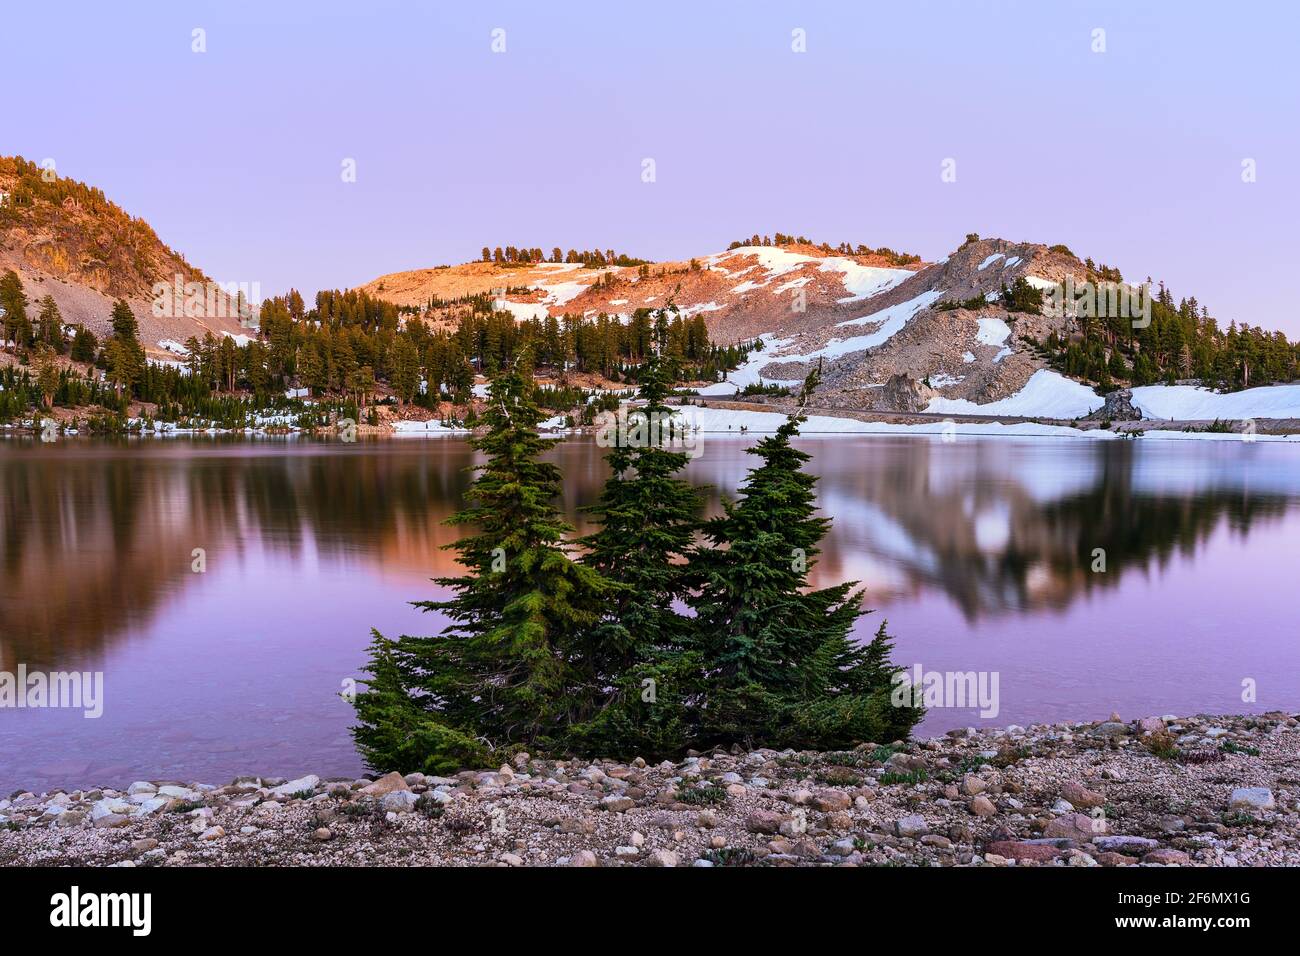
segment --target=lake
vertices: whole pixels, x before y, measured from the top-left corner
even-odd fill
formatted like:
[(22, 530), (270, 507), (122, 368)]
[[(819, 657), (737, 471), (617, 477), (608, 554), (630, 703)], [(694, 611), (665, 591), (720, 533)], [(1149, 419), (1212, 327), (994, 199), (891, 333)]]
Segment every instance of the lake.
[[(0, 709), (0, 790), (125, 784), (140, 778), (225, 783), (239, 773), (357, 775), (363, 770), (348, 733), (353, 709), (338, 696), (345, 680), (358, 675), (372, 626), (388, 634), (433, 632), (440, 620), (405, 603), (436, 596), (429, 578), (457, 572), (445, 545), (460, 532), (441, 523), (459, 504), (475, 454), (462, 439), (444, 437), (344, 443), (306, 439), (233, 439), (0, 441), (0, 671), (100, 671), (104, 674), (103, 716), (89, 720), (77, 709)], [(1300, 667), (1296, 667), (1297, 534), (1300, 530), (1300, 447), (1246, 442), (1171, 442), (838, 436), (800, 440), (820, 477), (820, 507), (835, 521), (813, 578), (821, 584), (857, 579), (875, 611), (859, 623), (864, 639), (887, 617), (900, 665), (998, 674), (998, 713), (986, 718), (970, 707), (934, 707), (919, 730), (929, 734), (960, 726), (1195, 712), (1250, 712), (1300, 706)], [(743, 482), (753, 437), (709, 436), (688, 472), (714, 509)], [(562, 508), (580, 528), (606, 474), (601, 450), (588, 438), (573, 438), (552, 452), (565, 474)], [(1255, 683), (1255, 700), (1243, 700), (1243, 681)], [(204, 570), (195, 571), (195, 549), (203, 549)], [(1102, 548), (1106, 570), (1092, 570)]]

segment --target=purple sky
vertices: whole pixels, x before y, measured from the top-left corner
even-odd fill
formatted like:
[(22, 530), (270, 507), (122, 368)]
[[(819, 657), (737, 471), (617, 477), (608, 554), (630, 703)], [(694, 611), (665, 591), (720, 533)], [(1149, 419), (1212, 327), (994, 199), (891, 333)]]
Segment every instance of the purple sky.
[[(611, 248), (654, 259), (718, 252), (732, 238), (776, 230), (944, 256), (968, 233), (1069, 245), (1076, 253), (1119, 266), (1129, 278), (1162, 277), (1178, 296), (1194, 294), (1218, 316), (1300, 333), (1300, 312), (1284, 282), (1298, 261), (1300, 72), (1294, 49), (1300, 6), (1280, 3), (959, 1), (947, 2), (507, 2), (87, 2), (8, 5), (3, 16), (11, 93), (4, 110), (0, 153), (55, 159), (59, 172), (97, 185), (217, 280), (260, 282), (263, 294), (355, 285), (387, 272), (476, 258), (483, 244)], [(941, 161), (957, 160), (957, 183), (940, 182)], [(190, 52), (193, 28), (206, 29), (207, 53)], [(345, 156), (357, 161), (357, 183), (340, 180)], [(790, 51), (794, 28), (806, 30), (807, 53)], [(1244, 158), (1257, 161), (1257, 183), (1242, 183)], [(645, 157), (656, 160), (657, 182), (640, 181)], [(490, 33), (506, 30), (506, 53), (493, 54)], [(1106, 53), (1092, 53), (1094, 28), (1105, 29)]]

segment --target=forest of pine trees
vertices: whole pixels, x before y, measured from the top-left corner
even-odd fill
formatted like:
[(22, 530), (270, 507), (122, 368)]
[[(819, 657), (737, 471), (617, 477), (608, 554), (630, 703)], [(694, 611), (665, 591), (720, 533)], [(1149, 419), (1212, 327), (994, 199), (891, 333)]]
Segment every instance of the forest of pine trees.
[(844, 242), (834, 245), (824, 242), (818, 243), (802, 236), (795, 236), (778, 232), (771, 236), (755, 234), (747, 239), (733, 241), (727, 246), (728, 250), (744, 247), (799, 245), (813, 246), (828, 254), (867, 256), (881, 256), (893, 265), (902, 266), (922, 261), (919, 255), (896, 252), (888, 247), (872, 248), (863, 244)]
[(546, 262), (557, 263), (579, 264), (586, 268), (627, 267), (647, 264), (649, 260), (632, 257), (624, 253), (617, 253), (612, 249), (575, 250), (571, 248), (566, 252), (555, 246), (548, 257), (541, 248), (531, 248), (510, 246), (490, 248), (484, 245), (481, 254), (481, 261), (502, 264), (533, 264)]
[[(1135, 328), (1130, 317), (1078, 317), (1079, 336), (1065, 339), (1054, 333), (1039, 344), (1052, 365), (1066, 374), (1096, 383), (1103, 391), (1129, 384), (1137, 386), (1194, 379), (1209, 387), (1228, 390), (1292, 381), (1300, 376), (1300, 343), (1290, 342), (1284, 333), (1230, 323), (1226, 331), (1193, 296), (1175, 301), (1169, 289), (1162, 284), (1151, 300), (1151, 321), (1147, 327)], [(1119, 281), (1118, 270), (1109, 270), (1109, 281)]]
[[(67, 335), (57, 305), (47, 296), (33, 309), (15, 272), (0, 274), (0, 305), (4, 339), (27, 367), (12, 373), (14, 389), (0, 398), (0, 420), (7, 421), (33, 407), (101, 405), (111, 413), (123, 414), (131, 400), (156, 403), (161, 421), (197, 416), (235, 427), (247, 412), (291, 406), (301, 412), (303, 402), (285, 402), (283, 393), (291, 387), (307, 388), (312, 398), (363, 408), (383, 385), (391, 389), (397, 401), (435, 408), (448, 401), (469, 411), (474, 376), (504, 366), (512, 355), (528, 349), (538, 370), (559, 374), (592, 372), (615, 382), (632, 382), (649, 351), (654, 323), (649, 309), (637, 310), (626, 324), (609, 315), (517, 319), (486, 294), (427, 304), (435, 323), (422, 320), (419, 309), (403, 308), (356, 290), (319, 292), (311, 309), (297, 291), (265, 301), (260, 312), (260, 335), (245, 344), (209, 333), (186, 340), (184, 366), (146, 361), (132, 309), (121, 300), (111, 310), (112, 333), (103, 343), (80, 325)], [(674, 310), (662, 329), (663, 352), (683, 380), (713, 381), (745, 360), (747, 346), (715, 346), (700, 315), (685, 320)], [(568, 411), (582, 398), (581, 388), (561, 388), (538, 392), (554, 411)], [(44, 361), (46, 355), (64, 355), (98, 369), (91, 377)], [(40, 386), (34, 380), (42, 369), (46, 374)]]
[(611, 443), (609, 480), (592, 510), (599, 529), (578, 542), (555, 506), (561, 473), (540, 456), (558, 441), (537, 435), (538, 409), (526, 358), (493, 376), (484, 434), (473, 441), (484, 457), (461, 512), (449, 520), (470, 530), (452, 545), (467, 573), (439, 581), (453, 596), (417, 605), (445, 615), (449, 623), (435, 636), (389, 638), (374, 632), (364, 690), (356, 696), (356, 743), (372, 770), (441, 773), (498, 762), (515, 752), (656, 759), (719, 746), (825, 749), (906, 737), (922, 711), (892, 705), (891, 643), (883, 624), (866, 647), (852, 641), (852, 627), (864, 613), (852, 582), (810, 591), (807, 579), (830, 521), (815, 514), (814, 477), (803, 469), (810, 456), (791, 446), (803, 417), (797, 414), (750, 450), (761, 462), (750, 471), (740, 502), (728, 502), (722, 516), (701, 522), (698, 495), (679, 475), (686, 462), (661, 426), (671, 373), (659, 356), (651, 354), (638, 374), (642, 399), (640, 441)]

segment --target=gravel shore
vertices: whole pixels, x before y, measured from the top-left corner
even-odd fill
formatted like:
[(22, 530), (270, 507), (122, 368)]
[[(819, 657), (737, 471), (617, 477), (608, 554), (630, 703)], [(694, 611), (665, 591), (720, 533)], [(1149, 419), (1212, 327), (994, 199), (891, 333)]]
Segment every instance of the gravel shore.
[(695, 755), (676, 763), (535, 760), (521, 753), (510, 765), (443, 777), (390, 774), (377, 780), (241, 777), (227, 785), (139, 780), (122, 789), (13, 794), (0, 800), (0, 865), (178, 866), (195, 865), (717, 866), (756, 865), (1122, 866), (1135, 865), (1252, 866), (1300, 865), (1300, 722), (1296, 714), (1276, 712), (1258, 716), (1155, 717), (951, 732), (943, 737), (900, 744), (866, 743), (851, 751), (824, 753), (763, 750)]

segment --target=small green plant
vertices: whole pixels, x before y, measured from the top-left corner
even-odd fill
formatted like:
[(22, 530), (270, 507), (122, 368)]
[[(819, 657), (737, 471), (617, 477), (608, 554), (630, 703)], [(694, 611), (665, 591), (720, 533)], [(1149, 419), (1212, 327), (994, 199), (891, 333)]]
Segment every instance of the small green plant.
[(1146, 748), (1155, 756), (1165, 760), (1175, 760), (1180, 756), (1181, 752), (1174, 739), (1168, 732), (1158, 731), (1149, 735), (1145, 742)]
[(313, 790), (306, 789), (295, 792), (290, 798), (300, 800), (308, 800), (315, 796), (315, 792)]
[(857, 786), (862, 783), (862, 777), (845, 767), (831, 766), (817, 771), (816, 778), (821, 782), (833, 787), (846, 787)]
[(438, 819), (443, 815), (444, 811), (443, 805), (429, 793), (424, 793), (416, 801), (414, 805), (414, 809), (423, 816), (430, 819)]
[(182, 801), (170, 808), (169, 812), (179, 814), (188, 813), (203, 808), (204, 804), (200, 801)]
[(915, 785), (926, 781), (930, 778), (926, 770), (914, 770), (912, 771), (887, 771), (879, 777), (879, 783), (883, 786), (888, 786), (900, 784), (909, 785)]
[(727, 802), (727, 792), (723, 787), (711, 785), (710, 786), (689, 788), (680, 791), (677, 796), (677, 801), (681, 803), (694, 806), (705, 805), (718, 805)]
[(1224, 741), (1220, 748), (1221, 752), (1233, 754), (1240, 754), (1254, 757), (1259, 756), (1260, 751), (1256, 748), (1246, 745), (1239, 744), (1234, 741)]
[(712, 862), (715, 866), (730, 867), (746, 866), (754, 862), (756, 858), (752, 850), (742, 847), (727, 847), (718, 849), (711, 849), (702, 854), (701, 858)]

